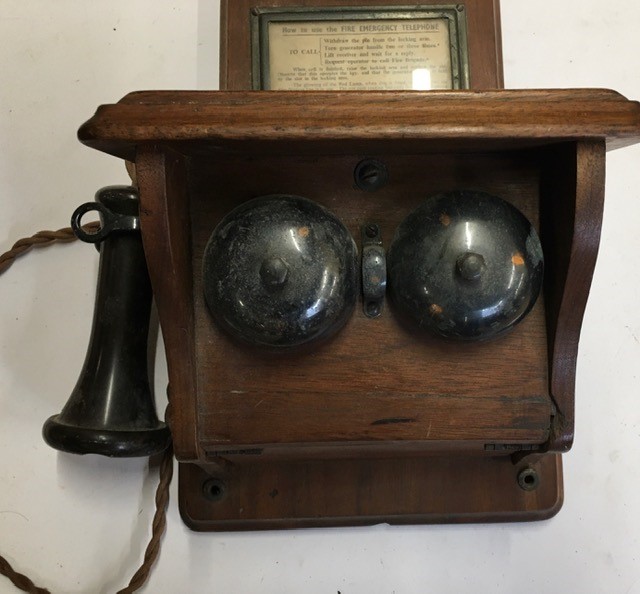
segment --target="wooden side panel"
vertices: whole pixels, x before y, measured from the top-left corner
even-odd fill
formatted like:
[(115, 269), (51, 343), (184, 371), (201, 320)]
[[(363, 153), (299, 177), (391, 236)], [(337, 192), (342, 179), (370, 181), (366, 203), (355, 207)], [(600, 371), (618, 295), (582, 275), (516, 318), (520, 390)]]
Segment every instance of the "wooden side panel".
[(603, 215), (605, 180), (605, 145), (603, 141), (584, 142), (561, 145), (545, 154), (546, 166), (543, 177), (541, 205), (542, 217), (542, 237), (547, 263), (547, 312), (549, 328), (550, 389), (558, 409), (549, 444), (550, 450), (569, 451), (574, 435), (575, 377), (580, 331), (597, 257)]
[[(402, 0), (221, 0), (220, 90), (248, 90), (252, 89), (251, 68), (251, 45), (250, 12), (253, 7), (324, 7), (343, 6), (382, 7), (407, 6), (412, 4)], [(472, 89), (497, 89), (503, 87), (502, 55), (500, 25), (499, 0), (465, 0), (461, 2), (448, 2), (441, 0), (425, 0), (418, 5), (426, 8), (430, 5), (452, 5), (461, 4), (465, 6), (467, 18), (470, 67), (470, 84)]]
[(496, 53), (497, 75), (498, 73), (497, 88), (501, 89), (504, 88), (504, 68), (503, 55), (502, 32), (501, 17), (500, 0), (494, 0), (494, 13), (493, 22), (495, 27), (495, 31), (494, 33), (496, 41), (495, 47)]
[(172, 433), (176, 458), (184, 460), (193, 460), (197, 458), (195, 388), (191, 257), (186, 175), (184, 157), (161, 146), (145, 145), (138, 148), (136, 163), (137, 178), (140, 192), (140, 217), (143, 242), (164, 340), (168, 364), (170, 402), (168, 420)]
[(470, 68), (470, 89), (504, 89), (504, 80), (500, 7), (500, 0), (481, 0), (477, 2), (465, 2), (467, 13)]

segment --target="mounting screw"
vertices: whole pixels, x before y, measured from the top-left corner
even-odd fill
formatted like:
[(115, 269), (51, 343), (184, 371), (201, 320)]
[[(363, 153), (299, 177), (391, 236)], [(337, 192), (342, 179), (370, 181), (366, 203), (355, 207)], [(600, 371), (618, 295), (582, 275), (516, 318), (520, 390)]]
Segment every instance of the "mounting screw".
[(370, 301), (366, 303), (365, 308), (366, 315), (369, 317), (378, 317), (381, 312), (381, 303), (376, 301)]
[(471, 252), (467, 252), (458, 257), (456, 264), (456, 269), (459, 276), (463, 279), (470, 282), (479, 281), (486, 267), (485, 261), (482, 255)]
[(365, 228), (365, 233), (367, 237), (371, 238), (375, 238), (379, 233), (379, 229), (377, 225), (375, 224), (367, 224)]
[(204, 481), (202, 485), (202, 492), (205, 498), (210, 501), (215, 502), (219, 501), (223, 499), (226, 493), (226, 487), (224, 482), (218, 479), (213, 478), (209, 478)]
[(526, 491), (532, 491), (538, 488), (540, 481), (538, 474), (532, 467), (528, 467), (520, 471), (517, 478), (520, 488)]
[(264, 260), (262, 263), (260, 270), (260, 274), (263, 285), (267, 288), (274, 289), (283, 287), (286, 283), (289, 275), (289, 268), (285, 261), (278, 257), (272, 257)]
[(358, 163), (354, 171), (354, 179), (358, 188), (364, 191), (372, 192), (380, 189), (388, 183), (388, 172), (385, 164), (375, 159), (364, 159)]

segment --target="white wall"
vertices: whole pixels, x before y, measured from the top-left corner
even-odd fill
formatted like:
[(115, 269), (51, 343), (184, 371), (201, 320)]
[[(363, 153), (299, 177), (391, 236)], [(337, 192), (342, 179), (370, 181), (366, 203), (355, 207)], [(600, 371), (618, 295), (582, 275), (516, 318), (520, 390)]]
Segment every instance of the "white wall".
[[(610, 153), (602, 246), (584, 327), (578, 365), (576, 444), (565, 460), (566, 502), (558, 517), (543, 523), (516, 525), (389, 527), (234, 534), (194, 534), (185, 529), (178, 515), (174, 483), (167, 531), (160, 559), (144, 592), (193, 592), (355, 594), (566, 592), (640, 594), (640, 518), (638, 458), (640, 447), (639, 369), (640, 365), (640, 238), (640, 149), (633, 148)], [(25, 257), (0, 279), (0, 452), (0, 552), (39, 582), (57, 592), (111, 592), (124, 585), (138, 565), (148, 536), (156, 477), (144, 461), (122, 461), (59, 454), (47, 447), (39, 436), (44, 419), (60, 410), (75, 382), (84, 357), (90, 325), (97, 259), (94, 249), (80, 244), (51, 248)], [(131, 89), (216, 88), (218, 4), (211, 0), (112, 0), (108, 2), (2, 0), (0, 14), (0, 252), (14, 241), (39, 229), (65, 227), (72, 210), (102, 186), (128, 181), (120, 161), (83, 147), (75, 139), (76, 130), (100, 103), (114, 102)], [(639, 99), (640, 4), (619, 0), (502, 0), (506, 79), (508, 87), (611, 87)], [(157, 377), (160, 404), (166, 375), (162, 358)], [(0, 577), (0, 593), (15, 591), (9, 582)]]

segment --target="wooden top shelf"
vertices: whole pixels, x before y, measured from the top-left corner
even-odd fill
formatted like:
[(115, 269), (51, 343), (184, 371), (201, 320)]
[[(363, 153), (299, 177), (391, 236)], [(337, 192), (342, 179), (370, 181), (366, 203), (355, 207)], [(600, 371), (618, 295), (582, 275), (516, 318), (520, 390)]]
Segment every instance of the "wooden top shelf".
[(584, 139), (605, 139), (609, 150), (640, 142), (640, 104), (610, 90), (579, 89), (564, 90), (431, 91), (427, 92), (369, 91), (365, 92), (185, 91), (150, 91), (130, 93), (116, 104), (100, 106), (95, 115), (80, 128), (78, 136), (84, 144), (119, 157), (134, 160), (136, 145), (155, 143), (169, 144), (184, 154), (199, 154), (222, 150), (250, 152), (307, 153), (320, 152), (338, 154), (355, 151), (362, 145), (368, 153), (385, 150), (396, 152), (499, 150), (530, 147)]

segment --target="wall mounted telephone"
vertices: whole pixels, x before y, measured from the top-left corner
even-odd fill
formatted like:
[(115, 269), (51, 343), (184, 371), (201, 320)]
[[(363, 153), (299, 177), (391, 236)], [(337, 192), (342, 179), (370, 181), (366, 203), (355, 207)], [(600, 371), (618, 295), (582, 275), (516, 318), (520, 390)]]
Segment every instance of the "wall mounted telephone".
[[(223, 530), (376, 523), (541, 519), (557, 513), (563, 499), (559, 454), (569, 449), (573, 436), (575, 354), (595, 256), (602, 207), (604, 150), (639, 140), (640, 107), (612, 92), (580, 90), (429, 93), (152, 92), (130, 94), (117, 104), (103, 107), (78, 132), (83, 143), (136, 163), (138, 188), (107, 188), (74, 215), (77, 226), (86, 210), (99, 210), (103, 228), (89, 241), (103, 240), (98, 312), (86, 365), (68, 406), (45, 425), (45, 438), (58, 449), (128, 455), (162, 450), (169, 435), (154, 413), (140, 363), (125, 373), (137, 396), (118, 406), (111, 390), (115, 365), (100, 363), (119, 360), (130, 339), (139, 353), (123, 357), (128, 364), (144, 359), (144, 329), (150, 297), (143, 261), (147, 264), (165, 340), (170, 382), (170, 425), (180, 469), (180, 507), (184, 519), (192, 528)], [(97, 405), (84, 394), (86, 381), (97, 383)], [(109, 305), (108, 288), (118, 287), (118, 298)], [(106, 347), (95, 338), (113, 331)], [(125, 281), (103, 279), (117, 272)]]
[[(246, 529), (349, 524), (538, 519), (553, 515), (562, 503), (561, 455), (573, 441), (575, 365), (579, 333), (596, 256), (602, 214), (605, 151), (639, 141), (639, 106), (608, 90), (531, 91), (251, 91), (255, 47), (249, 38), (267, 33), (279, 9), (293, 6), (292, 0), (279, 0), (266, 11), (253, 10), (250, 0), (222, 3), (222, 87), (235, 89), (217, 92), (140, 92), (101, 108), (78, 132), (82, 143), (135, 164), (137, 187), (107, 187), (73, 215), (79, 237), (100, 246), (101, 269), (92, 338), (79, 381), (64, 409), (45, 423), (44, 438), (58, 450), (142, 456), (165, 449), (171, 434), (180, 469), (180, 508), (185, 521), (196, 530)], [(455, 56), (448, 55), (471, 89), (502, 86), (498, 4), (471, 0), (444, 10), (429, 1), (409, 26), (429, 19), (456, 24)], [(158, 419), (148, 384), (145, 353), (152, 290), (162, 327), (170, 381), (168, 426)], [(306, 19), (333, 28), (342, 16), (334, 0), (326, 11), (302, 10), (287, 23)], [(391, 26), (361, 1), (347, 16)], [(82, 216), (98, 210), (102, 227), (93, 235), (80, 231)]]
[[(252, 96), (244, 93), (143, 93), (103, 108), (81, 131), (83, 143), (135, 162), (140, 186), (106, 188), (75, 217), (78, 229), (84, 211), (100, 211), (101, 232), (83, 237), (100, 245), (101, 268), (94, 331), (79, 381), (65, 408), (45, 424), (45, 438), (59, 450), (143, 456), (165, 449), (172, 427), (180, 463), (182, 515), (192, 528), (222, 530), (359, 524), (540, 519), (556, 513), (563, 499), (560, 453), (569, 450), (573, 435), (573, 386), (578, 333), (597, 246), (602, 205), (604, 151), (637, 141), (638, 106), (610, 92), (568, 92), (442, 93), (435, 96), (384, 93)], [(167, 425), (157, 418), (146, 378), (146, 333), (152, 283), (160, 307), (170, 361), (172, 410)], [(497, 289), (490, 303), (473, 301), (488, 282)], [(488, 226), (487, 239), (506, 237), (492, 244), (477, 243)], [(284, 223), (271, 219), (273, 211), (284, 212)], [(504, 262), (496, 272), (493, 256)]]

